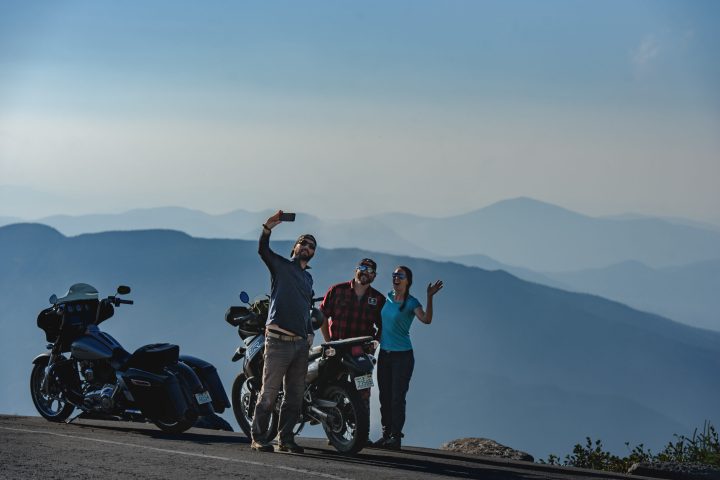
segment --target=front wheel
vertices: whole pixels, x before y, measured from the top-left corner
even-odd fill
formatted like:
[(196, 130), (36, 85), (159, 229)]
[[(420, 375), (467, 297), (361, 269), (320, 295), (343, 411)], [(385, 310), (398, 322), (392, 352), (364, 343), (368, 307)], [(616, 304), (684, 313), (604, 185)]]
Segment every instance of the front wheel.
[(53, 422), (61, 422), (67, 419), (74, 410), (74, 406), (68, 402), (57, 380), (54, 376), (50, 376), (45, 393), (41, 389), (48, 360), (47, 358), (43, 358), (34, 365), (30, 378), (30, 390), (32, 399), (36, 409), (41, 416), (46, 419)]
[[(252, 439), (252, 425), (254, 417), (255, 408), (259, 394), (259, 392), (246, 377), (244, 373), (239, 373), (233, 384), (231, 395), (231, 401), (234, 414), (237, 421), (241, 429), (248, 439)], [(266, 438), (270, 440), (276, 437), (278, 429), (278, 417), (279, 401), (277, 401), (274, 410), (271, 414)]]
[(365, 400), (361, 398), (359, 393), (351, 384), (332, 385), (323, 392), (323, 398), (335, 402), (337, 406), (323, 409), (328, 415), (328, 419), (323, 424), (325, 432), (332, 446), (341, 453), (357, 453), (367, 444), (369, 430), (369, 412)]

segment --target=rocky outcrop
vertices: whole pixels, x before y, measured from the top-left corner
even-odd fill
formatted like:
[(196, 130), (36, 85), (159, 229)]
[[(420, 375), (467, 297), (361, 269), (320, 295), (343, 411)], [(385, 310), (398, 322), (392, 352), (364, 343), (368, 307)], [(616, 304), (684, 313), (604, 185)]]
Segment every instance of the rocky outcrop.
[(655, 462), (650, 463), (636, 463), (631, 466), (628, 471), (629, 474), (667, 479), (676, 480), (720, 480), (720, 469), (698, 463)]
[(513, 460), (533, 462), (534, 458), (526, 452), (519, 451), (495, 442), (494, 440), (482, 438), (463, 438), (444, 443), (440, 449), (466, 454), (470, 454), (503, 458)]

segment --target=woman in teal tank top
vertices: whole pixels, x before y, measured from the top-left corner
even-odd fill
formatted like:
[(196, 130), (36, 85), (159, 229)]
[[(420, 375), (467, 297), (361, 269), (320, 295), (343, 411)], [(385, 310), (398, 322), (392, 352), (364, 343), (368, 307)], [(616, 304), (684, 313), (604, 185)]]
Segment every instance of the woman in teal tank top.
[(382, 317), (382, 329), (377, 370), (379, 397), (381, 408), (382, 438), (373, 443), (374, 447), (398, 450), (401, 446), (402, 430), (405, 422), (406, 396), (414, 367), (414, 356), (409, 333), (410, 327), (415, 317), (425, 324), (431, 324), (433, 315), (433, 296), (444, 286), (441, 280), (427, 286), (427, 307), (425, 311), (417, 299), (409, 293), (412, 282), (412, 272), (407, 266), (398, 266), (392, 274), (393, 290), (388, 293), (387, 299), (381, 313)]

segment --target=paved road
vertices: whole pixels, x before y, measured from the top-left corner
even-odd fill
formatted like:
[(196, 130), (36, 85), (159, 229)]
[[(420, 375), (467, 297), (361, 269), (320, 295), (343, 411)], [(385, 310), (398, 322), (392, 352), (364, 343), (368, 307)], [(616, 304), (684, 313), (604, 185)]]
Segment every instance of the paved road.
[(150, 424), (77, 420), (71, 424), (50, 423), (41, 418), (0, 415), (0, 479), (7, 479), (85, 479), (93, 477), (107, 479), (243, 479), (278, 479), (408, 479), (469, 478), (501, 480), (550, 479), (598, 479), (641, 478), (495, 459), (454, 454), (438, 450), (407, 447), (401, 453), (367, 449), (355, 456), (342, 456), (320, 439), (299, 438), (298, 442), (306, 448), (305, 454), (261, 453), (250, 450), (248, 440), (240, 433), (193, 429), (180, 435), (165, 434)]

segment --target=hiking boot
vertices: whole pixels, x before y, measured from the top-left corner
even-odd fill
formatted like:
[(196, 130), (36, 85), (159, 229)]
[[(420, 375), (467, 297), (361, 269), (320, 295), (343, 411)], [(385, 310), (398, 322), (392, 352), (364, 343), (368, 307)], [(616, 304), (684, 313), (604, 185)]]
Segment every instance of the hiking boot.
[(368, 443), (368, 447), (373, 448), (385, 448), (385, 444), (390, 440), (390, 436), (385, 436), (384, 434), (381, 438), (374, 442), (370, 442)]
[(304, 453), (304, 448), (300, 446), (291, 440), (292, 441), (283, 442), (278, 444), (278, 450), (282, 452), (287, 452), (299, 454)]
[(251, 450), (257, 451), (260, 452), (273, 452), (274, 450), (273, 446), (271, 444), (263, 442), (253, 441), (252, 440), (251, 446)]
[(392, 436), (386, 441), (385, 441), (382, 448), (390, 450), (400, 450), (401, 448), (401, 437), (399, 436)]

